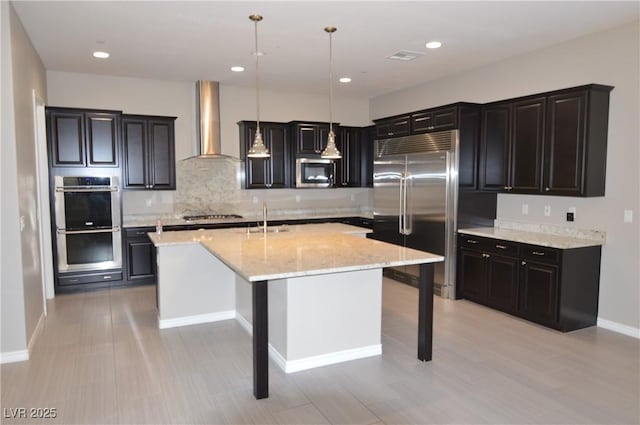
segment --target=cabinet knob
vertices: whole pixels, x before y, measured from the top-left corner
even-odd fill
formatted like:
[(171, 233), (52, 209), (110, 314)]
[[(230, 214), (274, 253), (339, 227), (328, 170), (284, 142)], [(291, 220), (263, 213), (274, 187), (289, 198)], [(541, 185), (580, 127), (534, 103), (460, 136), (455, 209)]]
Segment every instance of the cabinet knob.
[(477, 241), (475, 240), (467, 239), (467, 242), (473, 244), (477, 244)]
[(550, 188), (549, 187), (545, 187), (545, 191), (550, 191)]
[(523, 266), (527, 264), (527, 262), (526, 261), (522, 261), (521, 264), (522, 266), (523, 264)]
[(484, 253), (481, 255), (485, 258), (489, 258), (491, 256), (489, 255), (490, 254)]

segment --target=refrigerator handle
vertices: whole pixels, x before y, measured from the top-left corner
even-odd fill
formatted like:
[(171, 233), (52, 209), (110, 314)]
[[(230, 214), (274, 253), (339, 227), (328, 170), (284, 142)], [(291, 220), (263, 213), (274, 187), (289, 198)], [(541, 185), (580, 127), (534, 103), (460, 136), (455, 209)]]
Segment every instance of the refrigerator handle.
[(408, 193), (411, 182), (411, 177), (410, 173), (406, 173), (404, 180), (404, 188), (403, 211), (403, 224), (404, 230), (403, 235), (409, 235), (412, 233), (411, 224), (411, 220), (408, 216), (408, 200), (409, 196)]
[(399, 227), (398, 231), (400, 234), (404, 234), (404, 221), (403, 223), (404, 215), (403, 203), (404, 197), (404, 173), (401, 172), (399, 182), (399, 191), (400, 189), (399, 198), (399, 214), (398, 219)]

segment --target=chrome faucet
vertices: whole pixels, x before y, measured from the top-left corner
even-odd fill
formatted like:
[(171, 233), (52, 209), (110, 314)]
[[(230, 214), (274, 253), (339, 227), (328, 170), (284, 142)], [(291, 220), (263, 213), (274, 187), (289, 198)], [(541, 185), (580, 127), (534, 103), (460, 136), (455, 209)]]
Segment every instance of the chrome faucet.
[(263, 231), (266, 235), (267, 231), (267, 206), (266, 202), (263, 202)]

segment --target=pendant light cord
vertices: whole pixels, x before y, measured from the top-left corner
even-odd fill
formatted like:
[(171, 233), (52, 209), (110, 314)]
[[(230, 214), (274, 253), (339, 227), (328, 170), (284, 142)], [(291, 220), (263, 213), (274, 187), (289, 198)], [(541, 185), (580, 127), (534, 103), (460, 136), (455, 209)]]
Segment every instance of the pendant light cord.
[(333, 130), (333, 87), (332, 89), (333, 73), (332, 46), (332, 32), (329, 32), (329, 50), (330, 68), (329, 77), (330, 99), (330, 118), (329, 122), (330, 126), (330, 132), (334, 131)]
[(258, 24), (258, 20), (255, 20), (254, 23), (255, 29), (254, 33), (255, 47), (255, 65), (256, 73), (255, 71), (256, 91), (256, 131), (260, 134), (260, 128), (259, 107), (260, 103), (259, 84), (259, 61), (258, 38), (258, 30), (257, 28)]

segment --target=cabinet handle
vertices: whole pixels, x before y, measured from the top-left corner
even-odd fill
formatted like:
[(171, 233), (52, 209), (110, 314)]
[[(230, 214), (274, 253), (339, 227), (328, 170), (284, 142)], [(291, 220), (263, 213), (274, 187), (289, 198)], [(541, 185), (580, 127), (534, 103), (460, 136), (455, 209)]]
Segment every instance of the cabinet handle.
[(390, 136), (394, 135), (394, 132), (390, 132), (392, 131), (388, 132), (388, 135), (392, 135)]
[(478, 243), (476, 242), (478, 241), (469, 239), (468, 238), (467, 243), (476, 244)]
[(491, 256), (489, 254), (483, 253), (483, 257), (485, 258), (489, 258)]
[(521, 264), (522, 266), (523, 264), (523, 266), (527, 264), (526, 261), (522, 261)]
[(545, 191), (550, 191), (550, 188), (549, 187), (545, 187)]
[(394, 125), (403, 125), (408, 123), (408, 121), (405, 120), (405, 121), (398, 122)]
[(532, 251), (532, 254), (535, 255), (540, 256), (544, 256), (545, 254), (544, 252)]
[(137, 230), (136, 235), (141, 235), (139, 236), (146, 235), (147, 232), (142, 231), (138, 231)]
[(428, 119), (428, 117), (422, 117), (420, 118), (414, 118), (414, 121), (417, 122), (423, 121)]
[(433, 126), (429, 126), (428, 125), (427, 129), (431, 130), (436, 128)]
[(107, 280), (108, 279), (112, 279), (112, 276), (103, 276), (103, 279)]
[(507, 249), (507, 247), (506, 246), (497, 244), (496, 247), (496, 248), (503, 249)]

